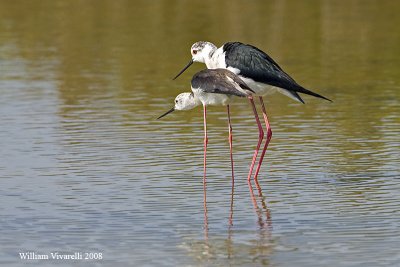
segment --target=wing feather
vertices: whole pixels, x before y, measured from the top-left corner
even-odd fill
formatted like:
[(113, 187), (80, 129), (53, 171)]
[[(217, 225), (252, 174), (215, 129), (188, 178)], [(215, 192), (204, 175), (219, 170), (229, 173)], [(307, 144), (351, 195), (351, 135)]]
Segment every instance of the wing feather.
[(225, 56), (226, 67), (232, 67), (240, 70), (239, 74), (245, 77), (250, 78), (254, 81), (267, 84), (288, 90), (294, 96), (304, 103), (304, 102), (296, 92), (302, 93), (332, 101), (301, 86), (291, 77), (285, 72), (282, 69), (271, 57), (264, 52), (254, 46), (237, 42), (231, 42), (224, 44), (223, 49)]
[[(225, 69), (205, 69), (195, 74), (192, 79), (191, 84), (193, 88), (197, 88), (207, 93), (215, 93), (220, 94), (233, 95), (241, 97), (245, 97), (250, 95), (254, 91), (249, 88), (239, 77), (230, 71)], [(236, 87), (238, 86), (244, 90), (240, 90)]]

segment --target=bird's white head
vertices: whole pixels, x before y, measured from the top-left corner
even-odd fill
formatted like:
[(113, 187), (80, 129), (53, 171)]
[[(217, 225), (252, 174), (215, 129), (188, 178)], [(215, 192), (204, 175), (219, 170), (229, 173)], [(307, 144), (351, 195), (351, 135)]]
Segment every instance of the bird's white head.
[(201, 41), (194, 43), (191, 48), (191, 52), (192, 58), (189, 62), (173, 79), (174, 80), (178, 77), (188, 68), (195, 62), (205, 63), (208, 68), (208, 62), (210, 62), (210, 60), (213, 54), (217, 49), (217, 47), (213, 44), (209, 42), (204, 41)]
[(163, 117), (176, 110), (190, 110), (196, 107), (202, 103), (195, 97), (193, 93), (185, 92), (187, 93), (182, 93), (178, 95), (175, 99), (175, 103), (174, 107), (159, 117), (157, 118), (159, 119)]
[(178, 95), (175, 99), (175, 104), (174, 109), (177, 110), (190, 110), (198, 106), (201, 102), (195, 97), (193, 93), (185, 92), (187, 93), (182, 93)]
[(212, 55), (217, 48), (215, 45), (209, 42), (204, 41), (201, 41), (194, 43), (191, 48), (191, 53), (193, 62), (197, 62), (204, 63), (209, 59), (213, 56)]

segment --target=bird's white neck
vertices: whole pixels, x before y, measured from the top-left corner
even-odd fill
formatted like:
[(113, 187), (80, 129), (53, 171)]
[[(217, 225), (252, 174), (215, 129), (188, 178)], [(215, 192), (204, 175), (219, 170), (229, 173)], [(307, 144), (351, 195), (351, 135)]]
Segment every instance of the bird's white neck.
[(225, 54), (222, 47), (218, 48), (218, 50), (215, 46), (215, 49), (211, 50), (208, 57), (205, 57), (205, 63), (208, 69), (226, 68), (225, 58)]

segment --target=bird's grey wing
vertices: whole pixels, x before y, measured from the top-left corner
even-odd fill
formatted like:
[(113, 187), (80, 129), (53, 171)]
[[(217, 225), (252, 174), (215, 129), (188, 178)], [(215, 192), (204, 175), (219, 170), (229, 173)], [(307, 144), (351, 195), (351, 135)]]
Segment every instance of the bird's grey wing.
[[(249, 95), (249, 94), (236, 88), (234, 78), (231, 82), (227, 77), (226, 72), (228, 70), (220, 69), (205, 69), (195, 74), (192, 79), (191, 84), (193, 88), (197, 88), (207, 93), (215, 93), (220, 94), (233, 95), (241, 97), (245, 97)], [(241, 85), (238, 83), (239, 86), (248, 86), (246, 85)], [(243, 83), (245, 82), (239, 80)]]

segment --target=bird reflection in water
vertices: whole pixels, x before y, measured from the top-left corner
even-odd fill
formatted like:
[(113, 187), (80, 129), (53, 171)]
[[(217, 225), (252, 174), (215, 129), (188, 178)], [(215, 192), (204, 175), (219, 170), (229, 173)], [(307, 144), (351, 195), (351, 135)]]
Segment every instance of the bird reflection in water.
[[(258, 218), (258, 222), (260, 229), (269, 228), (269, 230), (272, 226), (271, 214), (270, 211), (267, 206), (265, 201), (265, 197), (263, 196), (261, 188), (258, 182), (259, 181), (255, 181), (255, 184), (257, 188), (259, 194), (258, 197), (261, 201), (261, 209), (259, 206), (257, 202), (256, 196), (254, 194), (253, 188), (250, 181), (248, 183), (250, 195), (251, 197), (254, 209)], [(264, 213), (265, 215), (265, 220), (264, 222), (263, 215)]]
[[(234, 212), (234, 194), (235, 196), (234, 184), (232, 184), (230, 195), (230, 208), (228, 217), (227, 234), (225, 238), (218, 235), (209, 235), (208, 212), (207, 208), (205, 208), (204, 232), (204, 236), (203, 240), (194, 243), (190, 243), (189, 249), (191, 252), (190, 254), (197, 258), (201, 263), (218, 261), (222, 257), (229, 259), (233, 263), (242, 261), (243, 255), (251, 251), (251, 255), (255, 261), (267, 258), (273, 251), (273, 246), (271, 234), (272, 222), (270, 210), (268, 209), (265, 197), (259, 184), (248, 183), (251, 201), (253, 205), (253, 209), (256, 215), (256, 223), (255, 225), (258, 230), (256, 235), (256, 239), (251, 238), (245, 242), (241, 240), (235, 240), (235, 230), (237, 234), (244, 229), (235, 229)], [(250, 226), (250, 228), (254, 228), (254, 226)]]

